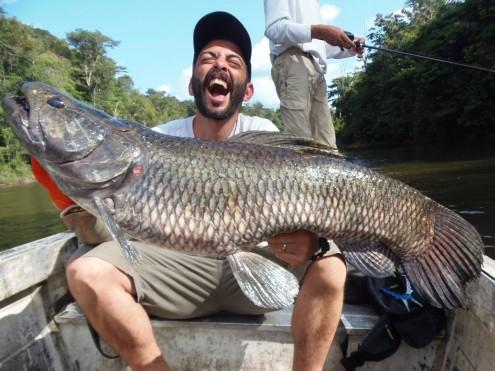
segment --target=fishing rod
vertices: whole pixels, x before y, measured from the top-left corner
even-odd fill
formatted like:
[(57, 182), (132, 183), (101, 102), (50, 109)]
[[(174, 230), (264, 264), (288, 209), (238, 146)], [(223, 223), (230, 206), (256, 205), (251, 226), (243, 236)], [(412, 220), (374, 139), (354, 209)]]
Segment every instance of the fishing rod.
[[(413, 53), (396, 50), (374, 46), (370, 46), (365, 44), (361, 45), (360, 41), (355, 41), (354, 43), (357, 48), (363, 47), (367, 48), (388, 53), (395, 54), (412, 57), (419, 58), (441, 63), (453, 65), (485, 72), (495, 73), (495, 70), (479, 66), (462, 63), (452, 61)], [(344, 31), (349, 38), (354, 41), (354, 35), (350, 32)]]

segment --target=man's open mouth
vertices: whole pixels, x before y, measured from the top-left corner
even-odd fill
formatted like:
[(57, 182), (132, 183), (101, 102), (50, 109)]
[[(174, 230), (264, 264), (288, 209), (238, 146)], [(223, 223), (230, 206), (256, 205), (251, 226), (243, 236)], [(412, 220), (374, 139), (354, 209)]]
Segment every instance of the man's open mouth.
[(229, 88), (227, 82), (219, 78), (213, 78), (208, 85), (208, 90), (212, 96), (216, 96), (221, 95), (226, 96), (229, 92)]
[(227, 73), (223, 71), (214, 71), (209, 73), (206, 79), (206, 90), (210, 93), (212, 97), (216, 97), (227, 96), (231, 91), (231, 85), (229, 77)]

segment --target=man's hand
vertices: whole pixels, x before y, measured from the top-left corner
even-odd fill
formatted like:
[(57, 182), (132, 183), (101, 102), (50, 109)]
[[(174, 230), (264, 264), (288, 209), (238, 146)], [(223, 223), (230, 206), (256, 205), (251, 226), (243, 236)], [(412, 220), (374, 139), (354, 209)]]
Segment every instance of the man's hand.
[[(353, 41), (348, 37), (344, 30), (338, 27), (330, 25), (321, 24), (317, 25), (311, 25), (311, 37), (322, 40), (333, 46), (338, 46), (342, 48), (350, 49), (356, 54), (358, 58), (362, 58), (364, 53), (364, 47), (365, 39), (360, 36), (356, 36)], [(360, 48), (356, 47), (355, 42), (359, 42)]]
[(365, 38), (361, 36), (355, 36), (354, 41), (358, 43), (359, 47), (355, 47), (356, 43), (353, 48), (358, 58), (361, 59), (364, 57), (364, 52)]
[(302, 230), (289, 233), (283, 233), (272, 237), (268, 239), (268, 243), (276, 257), (292, 265), (299, 265), (303, 264), (309, 260), (311, 256), (319, 250), (318, 237), (317, 235), (311, 232)]
[(345, 34), (344, 30), (340, 28), (335, 26), (322, 24), (316, 25), (311, 25), (311, 35), (312, 39), (319, 39), (324, 41), (331, 45), (349, 49), (355, 48), (354, 42)]

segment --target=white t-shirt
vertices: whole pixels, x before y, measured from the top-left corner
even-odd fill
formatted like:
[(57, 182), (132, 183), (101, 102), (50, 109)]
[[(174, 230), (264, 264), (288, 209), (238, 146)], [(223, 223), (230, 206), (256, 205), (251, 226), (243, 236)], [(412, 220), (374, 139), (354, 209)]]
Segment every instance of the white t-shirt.
[[(255, 116), (247, 116), (239, 113), (238, 119), (233, 131), (230, 133), (229, 137), (247, 131), (279, 131), (278, 129), (270, 120)], [(159, 125), (152, 129), (163, 134), (188, 138), (193, 138), (195, 137), (193, 129), (193, 121), (195, 116), (190, 116), (190, 117), (174, 120), (167, 123)]]
[(311, 25), (316, 24), (324, 24), (321, 17), (319, 0), (264, 0), (265, 20), (265, 35), (270, 41), (270, 53), (273, 61), (274, 56), (280, 55), (287, 49), (295, 46), (306, 52), (312, 54), (317, 68), (322, 74), (325, 74), (327, 65), (326, 59), (331, 58), (343, 58), (353, 56), (353, 53), (345, 49), (342, 51), (339, 47), (331, 45), (319, 39), (311, 39)]

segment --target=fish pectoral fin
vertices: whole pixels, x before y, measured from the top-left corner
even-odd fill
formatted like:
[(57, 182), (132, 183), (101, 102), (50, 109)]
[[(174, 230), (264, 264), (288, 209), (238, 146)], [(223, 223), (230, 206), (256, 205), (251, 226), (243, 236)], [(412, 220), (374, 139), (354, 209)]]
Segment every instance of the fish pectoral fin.
[(390, 249), (386, 247), (383, 243), (376, 241), (365, 246), (357, 245), (339, 245), (347, 261), (362, 273), (369, 276), (376, 277), (387, 277), (393, 275), (398, 265), (397, 260), (395, 256)]
[(294, 275), (279, 265), (258, 254), (249, 252), (239, 252), (226, 257), (229, 263), (235, 278), (244, 294), (257, 306), (274, 310), (288, 307), (292, 305), (299, 290), (299, 285), (298, 281)]
[(108, 209), (108, 206), (104, 203), (102, 199), (98, 197), (93, 197), (94, 203), (102, 220), (106, 226), (112, 237), (115, 241), (119, 243), (123, 255), (131, 265), (137, 265), (140, 260), (140, 254), (126, 235), (122, 231), (115, 221)]
[(314, 155), (320, 155), (338, 158), (344, 158), (342, 154), (340, 154), (336, 147), (331, 147), (310, 138), (298, 137), (286, 133), (267, 131), (247, 131), (233, 136), (228, 139), (228, 141), (256, 144), (289, 149), (303, 154)]

